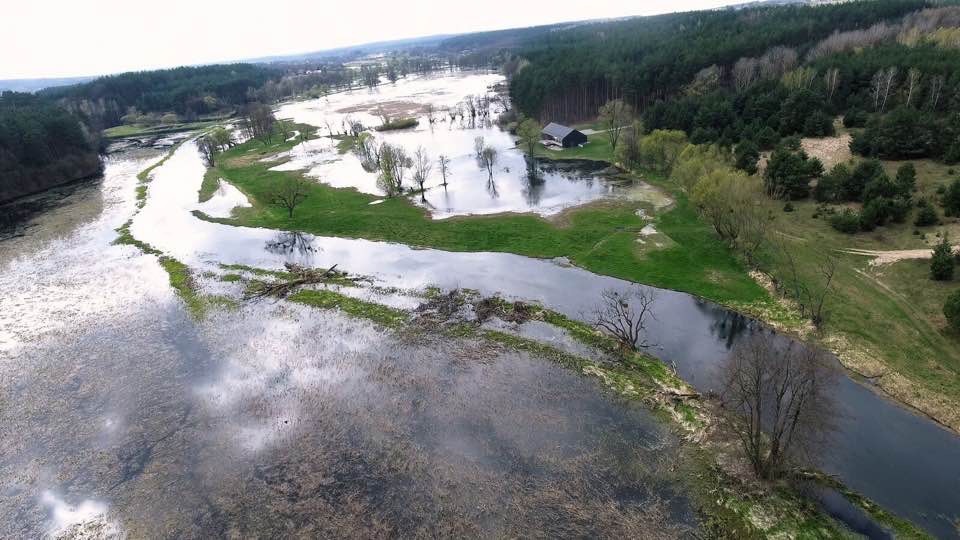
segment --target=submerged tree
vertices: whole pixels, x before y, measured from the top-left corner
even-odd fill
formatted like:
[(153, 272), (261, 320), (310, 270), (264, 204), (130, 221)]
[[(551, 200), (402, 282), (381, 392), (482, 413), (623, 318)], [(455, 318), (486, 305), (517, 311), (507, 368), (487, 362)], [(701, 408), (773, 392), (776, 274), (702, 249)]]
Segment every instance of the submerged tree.
[(481, 159), (483, 151), (486, 145), (485, 140), (483, 136), (479, 136), (474, 138), (474, 151), (477, 159)]
[(830, 430), (835, 410), (830, 390), (836, 375), (836, 370), (830, 358), (820, 350), (795, 343), (779, 344), (772, 333), (759, 331), (737, 345), (726, 362), (724, 384), (721, 401), (724, 412), (723, 424), (739, 441), (756, 475), (764, 480), (778, 477), (789, 463), (803, 458), (806, 453), (815, 448), (821, 450)]
[(441, 154), (438, 159), (439, 166), (442, 179), (442, 185), (446, 188), (447, 184), (448, 186), (447, 178), (450, 173), (449, 166), (450, 162), (449, 158), (445, 155)]
[(498, 154), (496, 149), (491, 146), (485, 146), (480, 153), (480, 159), (482, 164), (487, 170), (489, 179), (493, 180), (493, 170), (497, 160)]
[(388, 196), (392, 196), (399, 195), (403, 190), (403, 182), (406, 170), (413, 166), (413, 160), (408, 156), (403, 148), (399, 146), (395, 146), (388, 143), (383, 143), (379, 148), (378, 159), (378, 163), (380, 170), (380, 175), (378, 181), (379, 185)]
[(593, 323), (594, 327), (613, 336), (624, 349), (634, 351), (651, 346), (646, 335), (646, 324), (653, 315), (653, 308), (656, 298), (655, 293), (652, 289), (636, 286), (630, 290), (622, 293), (612, 289), (603, 290), (601, 304), (594, 310)]
[(425, 203), (425, 183), (429, 176), (432, 170), (432, 161), (424, 146), (419, 146), (414, 154), (413, 161), (413, 179), (420, 186), (421, 198)]

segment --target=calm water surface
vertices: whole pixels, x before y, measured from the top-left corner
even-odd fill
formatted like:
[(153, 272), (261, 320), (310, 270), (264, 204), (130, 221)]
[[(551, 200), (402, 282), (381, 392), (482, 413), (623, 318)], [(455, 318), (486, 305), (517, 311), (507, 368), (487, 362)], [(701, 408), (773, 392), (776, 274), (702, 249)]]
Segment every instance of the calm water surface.
[[(71, 201), (40, 216), (23, 236), (0, 241), (0, 430), (0, 538), (60, 537), (396, 536), (522, 536), (536, 529), (546, 536), (675, 537), (696, 522), (671, 473), (677, 440), (642, 408), (606, 396), (597, 383), (544, 360), (467, 341), (401, 338), (363, 322), (287, 303), (260, 302), (194, 322), (175, 296), (155, 258), (128, 246), (112, 246), (116, 228), (134, 212), (135, 174), (159, 155), (112, 157), (95, 197)], [(212, 264), (226, 229), (182, 229), (196, 200), (194, 146), (188, 146), (157, 172), (150, 201), (134, 223), (138, 234), (150, 224), (163, 247), (184, 232), (198, 240), (190, 260)]]

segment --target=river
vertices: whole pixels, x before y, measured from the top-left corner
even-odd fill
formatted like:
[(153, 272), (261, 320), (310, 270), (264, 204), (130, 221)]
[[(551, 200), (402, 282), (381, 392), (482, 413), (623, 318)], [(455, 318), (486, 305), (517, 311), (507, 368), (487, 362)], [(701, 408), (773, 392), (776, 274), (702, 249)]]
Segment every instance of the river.
[[(161, 530), (178, 535), (291, 531), (321, 535), (325, 529), (307, 516), (320, 515), (367, 533), (379, 523), (396, 533), (507, 534), (534, 514), (503, 512), (498, 493), (539, 510), (577, 501), (619, 501), (613, 492), (595, 493), (584, 477), (610, 480), (630, 467), (629, 448), (638, 448), (645, 473), (641, 500), (664, 500), (668, 522), (688, 525), (692, 519), (683, 495), (676, 493), (659, 457), (674, 441), (644, 410), (605, 399), (593, 383), (528, 355), (474, 350), (475, 343), (406, 343), (368, 324), (283, 303), (246, 306), (238, 312), (219, 312), (200, 323), (191, 320), (172, 292), (154, 257), (112, 243), (117, 228), (135, 213), (134, 175), (159, 156), (130, 150), (108, 161), (104, 179), (36, 218), (23, 235), (0, 241), (0, 303), (4, 444), (2, 455), (4, 536), (18, 536), (94, 523), (106, 530)], [(633, 285), (558, 262), (501, 253), (455, 253), (366, 240), (302, 236), (300, 251), (268, 249), (286, 233), (201, 222), (193, 214), (204, 167), (193, 143), (187, 143), (154, 173), (146, 205), (132, 220), (133, 235), (196, 269), (198, 276), (230, 263), (277, 269), (287, 262), (329, 266), (374, 278), (379, 285), (408, 289), (469, 287), (485, 293), (537, 302), (575, 318), (584, 318), (606, 288), (624, 289)], [(930, 420), (888, 400), (860, 382), (842, 376), (831, 391), (843, 408), (832, 443), (817, 459), (820, 469), (940, 538), (956, 537), (960, 500), (960, 438)], [(682, 377), (701, 390), (715, 389), (717, 369), (734, 344), (752, 331), (768, 331), (754, 321), (682, 292), (659, 290), (650, 331), (655, 355), (675, 365)], [(635, 517), (622, 510), (608, 516), (609, 530), (587, 530), (580, 521), (535, 522), (553, 533), (622, 534)], [(556, 499), (532, 501), (531, 475)], [(387, 497), (407, 497), (416, 502), (408, 511), (387, 502)], [(557, 484), (568, 470), (577, 470), (572, 485)], [(418, 530), (409, 523), (422, 515), (431, 515)], [(464, 489), (481, 502), (464, 500)]]

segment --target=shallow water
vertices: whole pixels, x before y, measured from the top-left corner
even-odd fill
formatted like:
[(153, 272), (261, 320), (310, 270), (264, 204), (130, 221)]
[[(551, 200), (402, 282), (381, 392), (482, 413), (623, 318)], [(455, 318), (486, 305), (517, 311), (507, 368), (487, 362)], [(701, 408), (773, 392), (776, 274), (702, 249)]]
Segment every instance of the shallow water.
[[(337, 264), (340, 270), (374, 277), (378, 284), (407, 290), (435, 286), (446, 288), (464, 287), (511, 298), (537, 302), (573, 317), (585, 318), (595, 306), (603, 291), (610, 288), (623, 290), (632, 286), (628, 282), (594, 274), (556, 261), (540, 260), (504, 253), (460, 253), (410, 247), (390, 243), (299, 235), (298, 242), (309, 249), (278, 252), (265, 249), (269, 242), (286, 233), (201, 222), (188, 213), (204, 170), (196, 151), (188, 143), (157, 171), (148, 204), (134, 222), (134, 235), (194, 266), (236, 263), (267, 268), (280, 268), (286, 260), (325, 268)], [(849, 377), (842, 377), (833, 392), (843, 409), (833, 445), (820, 456), (819, 465), (851, 487), (940, 536), (957, 536), (953, 523), (960, 510), (960, 439), (935, 423), (889, 401)], [(702, 390), (716, 390), (717, 369), (737, 339), (758, 327), (753, 321), (686, 294), (672, 291), (657, 291), (656, 318), (650, 326), (655, 355), (676, 366), (683, 378)]]
[[(0, 242), (0, 286), (14, 294), (0, 296), (3, 347), (0, 352), (0, 537), (81, 536), (180, 537), (275, 536), (522, 536), (536, 530), (547, 536), (667, 537), (679, 535), (695, 518), (670, 473), (676, 441), (644, 408), (607, 396), (596, 382), (537, 358), (469, 341), (396, 336), (365, 322), (288, 303), (259, 302), (235, 311), (217, 312), (200, 324), (190, 318), (155, 259), (129, 246), (111, 246), (117, 228), (134, 212), (134, 176), (159, 156), (136, 159), (111, 158), (100, 186), (100, 207), (70, 203), (42, 215), (24, 237)], [(133, 225), (136, 231), (157, 219), (155, 234), (172, 239), (183, 233), (199, 186), (192, 185), (195, 150), (189, 145), (156, 172), (148, 203)], [(200, 256), (211, 263), (218, 254), (203, 242), (221, 240), (225, 229), (208, 230), (196, 220)], [(256, 247), (279, 260), (310, 249), (295, 242)]]
[(213, 218), (227, 218), (231, 217), (233, 209), (237, 208), (250, 207), (251, 205), (247, 197), (234, 186), (223, 179), (219, 179), (217, 188), (209, 200), (197, 204), (196, 209)]
[[(430, 154), (433, 165), (423, 197), (412, 194), (411, 199), (428, 209), (436, 220), (459, 215), (528, 212), (546, 216), (555, 214), (566, 208), (608, 196), (621, 194), (618, 184), (599, 172), (607, 165), (589, 163), (563, 164), (541, 160), (527, 161), (522, 151), (515, 147), (517, 138), (491, 124), (502, 110), (502, 104), (492, 103), (488, 117), (471, 120), (459, 117), (453, 121), (445, 111), (469, 95), (479, 96), (489, 94), (491, 85), (505, 81), (501, 75), (467, 73), (454, 76), (415, 77), (371, 90), (356, 90), (309, 101), (292, 103), (281, 107), (277, 115), (317, 126), (321, 135), (346, 131), (342, 123), (349, 118), (373, 127), (381, 123), (373, 113), (378, 102), (395, 103), (400, 111), (419, 120), (417, 128), (374, 133), (374, 140), (401, 146), (411, 155), (421, 146)], [(302, 143), (284, 155), (289, 161), (273, 169), (280, 170), (308, 170), (308, 175), (335, 187), (352, 187), (364, 193), (381, 196), (386, 194), (377, 184), (377, 173), (364, 170), (360, 158), (353, 153), (339, 154), (331, 139), (321, 138)], [(497, 150), (497, 161), (491, 173), (477, 160), (473, 141), (478, 137)], [(436, 160), (441, 154), (450, 159), (450, 172), (445, 186)], [(432, 124), (423, 108), (431, 104), (438, 112)], [(404, 182), (407, 189), (420, 188), (408, 177)]]

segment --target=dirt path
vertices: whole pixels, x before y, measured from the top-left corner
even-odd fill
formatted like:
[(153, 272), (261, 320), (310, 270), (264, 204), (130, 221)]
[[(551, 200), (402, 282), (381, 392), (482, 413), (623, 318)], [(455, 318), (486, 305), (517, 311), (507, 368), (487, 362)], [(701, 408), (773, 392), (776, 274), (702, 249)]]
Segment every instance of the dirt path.
[[(888, 251), (878, 250), (871, 250), (850, 248), (838, 250), (843, 253), (873, 257), (869, 264), (871, 266), (879, 266), (887, 264), (891, 264), (902, 260), (915, 259), (928, 259), (932, 257), (933, 249), (893, 250)], [(954, 253), (960, 252), (960, 244), (952, 246)]]

